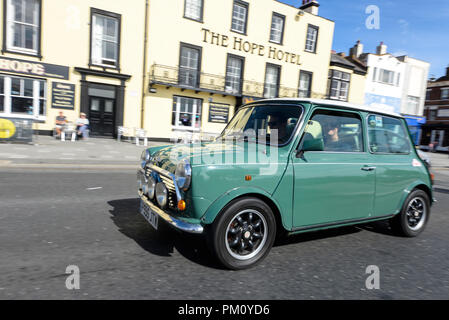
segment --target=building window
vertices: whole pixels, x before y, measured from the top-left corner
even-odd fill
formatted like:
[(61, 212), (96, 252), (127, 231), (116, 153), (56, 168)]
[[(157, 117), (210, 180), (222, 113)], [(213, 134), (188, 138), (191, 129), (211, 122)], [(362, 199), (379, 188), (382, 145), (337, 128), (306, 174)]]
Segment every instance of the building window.
[(420, 99), (419, 97), (409, 96), (407, 98), (407, 104), (405, 112), (405, 114), (416, 115), (420, 114), (419, 113), (419, 109)]
[(233, 8), (232, 19), (231, 30), (234, 31), (241, 33), (246, 34), (247, 27), (248, 7), (248, 3), (240, 1), (234, 1)]
[(441, 89), (441, 100), (445, 100), (449, 99), (449, 88), (445, 88)]
[(226, 71), (225, 91), (234, 94), (240, 94), (241, 92), (243, 77), (244, 62), (244, 58), (232, 55), (228, 55)]
[(270, 41), (278, 44), (282, 44), (283, 40), (283, 36), (285, 20), (285, 16), (275, 13), (273, 13), (271, 27), (270, 37)]
[(190, 19), (196, 20), (201, 22), (203, 18), (203, 0), (185, 0), (184, 17)]
[(91, 27), (91, 64), (106, 67), (110, 67), (119, 68), (120, 37), (120, 32), (121, 16), (118, 14), (107, 12), (92, 8)]
[(436, 120), (438, 110), (429, 110), (429, 120)]
[(312, 81), (313, 73), (311, 72), (301, 70), (300, 73), (298, 96), (300, 98), (309, 98), (311, 97), (311, 93)]
[(172, 124), (175, 128), (179, 129), (194, 130), (199, 130), (201, 127), (202, 101), (201, 99), (190, 98), (186, 97), (174, 96), (173, 105), (172, 120)]
[(39, 0), (6, 0), (6, 27), (4, 24), (6, 39), (6, 50), (18, 52), (26, 54), (36, 55), (40, 54), (40, 23), (41, 1)]
[(201, 48), (194, 46), (185, 44), (181, 44), (180, 54), (179, 84), (194, 87), (199, 87), (200, 74), (201, 56)]
[(426, 92), (426, 100), (430, 100), (431, 98), (431, 94), (432, 90), (431, 89), (427, 89)]
[(380, 69), (374, 68), (373, 81), (382, 83), (390, 85), (394, 85), (399, 86), (400, 82), (400, 73), (396, 73), (393, 71), (382, 69)]
[(0, 75), (0, 114), (2, 115), (38, 117), (39, 116), (45, 116), (46, 112), (46, 81), (37, 79), (18, 77)]
[(317, 42), (319, 29), (317, 26), (309, 25), (308, 26), (307, 34), (306, 38), (306, 42), (305, 51), (309, 52), (316, 53)]
[(267, 62), (265, 79), (264, 92), (264, 97), (267, 98), (275, 98), (279, 96), (279, 92), (280, 74), (281, 67), (277, 65), (269, 64)]
[(329, 98), (334, 100), (347, 101), (348, 99), (348, 95), (350, 80), (350, 74), (336, 70), (330, 70), (329, 75)]

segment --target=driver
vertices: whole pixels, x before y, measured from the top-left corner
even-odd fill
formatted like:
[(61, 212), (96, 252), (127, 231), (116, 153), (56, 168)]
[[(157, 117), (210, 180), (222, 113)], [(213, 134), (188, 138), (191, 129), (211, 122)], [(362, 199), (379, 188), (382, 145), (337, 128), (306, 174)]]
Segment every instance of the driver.
[(284, 141), (288, 138), (286, 129), (287, 123), (287, 119), (280, 113), (274, 113), (269, 116), (268, 128), (269, 126), (271, 134), (273, 134), (273, 130), (277, 130), (278, 138), (278, 142)]
[(340, 140), (339, 132), (340, 123), (336, 120), (328, 117), (327, 121), (322, 124), (323, 129), (324, 143), (326, 151), (337, 151), (335, 152), (351, 151), (352, 147), (346, 142)]

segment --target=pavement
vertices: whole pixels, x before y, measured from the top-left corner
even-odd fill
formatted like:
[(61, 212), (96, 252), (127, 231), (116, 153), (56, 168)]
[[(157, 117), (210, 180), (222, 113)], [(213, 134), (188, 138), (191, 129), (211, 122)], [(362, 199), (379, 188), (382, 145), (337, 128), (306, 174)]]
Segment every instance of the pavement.
[[(138, 147), (133, 140), (124, 139), (126, 140), (118, 141), (113, 139), (97, 138), (91, 138), (85, 141), (81, 140), (73, 142), (69, 140), (63, 141), (47, 136), (35, 136), (33, 144), (22, 144), (0, 143), (0, 166), (19, 167), (32, 167), (34, 166), (43, 168), (48, 167), (73, 167), (85, 168), (99, 166), (112, 167), (121, 167), (132, 166), (136, 167), (139, 163), (141, 153), (145, 148), (141, 140)], [(168, 143), (149, 142), (147, 147), (161, 145)]]

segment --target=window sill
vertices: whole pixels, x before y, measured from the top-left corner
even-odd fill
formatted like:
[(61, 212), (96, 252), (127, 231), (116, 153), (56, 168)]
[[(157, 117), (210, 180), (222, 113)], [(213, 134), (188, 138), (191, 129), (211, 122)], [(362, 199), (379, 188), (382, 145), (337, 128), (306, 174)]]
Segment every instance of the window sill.
[(36, 117), (33, 115), (16, 114), (12, 113), (4, 113), (0, 112), (0, 118), (12, 118), (27, 119), (34, 120), (42, 122), (45, 122), (47, 118), (45, 117), (47, 116), (40, 116)]
[(183, 127), (173, 126), (172, 127), (172, 131), (179, 131), (196, 132), (200, 132), (200, 128)]
[(106, 69), (120, 71), (120, 67), (118, 65), (116, 66), (108, 65), (104, 65), (91, 63), (89, 64), (89, 68), (91, 67), (95, 67), (100, 68), (104, 70), (108, 70)]
[(40, 59), (42, 59), (43, 58), (41, 54), (36, 52), (33, 53), (33, 52), (10, 49), (4, 49), (6, 50), (2, 50), (2, 53), (7, 53), (11, 54), (22, 55), (30, 57), (34, 57)]
[(239, 30), (230, 29), (230, 31), (241, 35), (247, 36), (247, 32), (245, 31), (246, 32), (237, 31)]
[(183, 16), (183, 18), (189, 20), (203, 24), (204, 24), (204, 23), (203, 19), (197, 19), (185, 16)]
[(283, 46), (283, 42), (278, 42), (271, 40), (269, 40), (269, 44), (270, 43), (278, 45)]

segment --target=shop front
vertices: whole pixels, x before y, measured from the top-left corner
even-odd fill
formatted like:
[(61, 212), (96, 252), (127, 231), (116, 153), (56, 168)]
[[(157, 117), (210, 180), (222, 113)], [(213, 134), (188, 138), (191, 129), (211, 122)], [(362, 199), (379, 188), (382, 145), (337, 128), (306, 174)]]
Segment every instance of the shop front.
[[(58, 84), (68, 84), (69, 74), (69, 67), (58, 65), (37, 62), (0, 56), (0, 117), (4, 118), (25, 119), (40, 123), (44, 123), (47, 119), (48, 110), (48, 106), (59, 107), (49, 103), (53, 98), (53, 94), (57, 89), (54, 87)], [(73, 100), (71, 105), (65, 105), (73, 108)]]
[(410, 116), (405, 115), (404, 117), (406, 121), (413, 141), (415, 145), (419, 145), (421, 139), (422, 129), (422, 125), (426, 124), (426, 117)]

